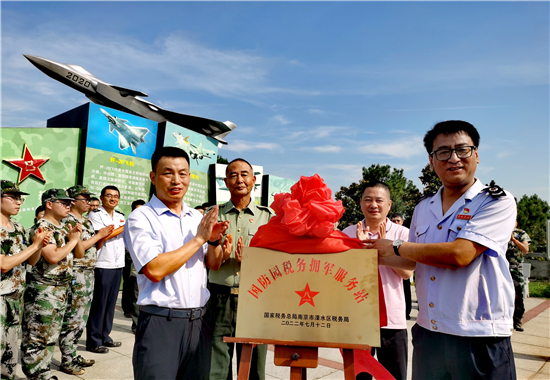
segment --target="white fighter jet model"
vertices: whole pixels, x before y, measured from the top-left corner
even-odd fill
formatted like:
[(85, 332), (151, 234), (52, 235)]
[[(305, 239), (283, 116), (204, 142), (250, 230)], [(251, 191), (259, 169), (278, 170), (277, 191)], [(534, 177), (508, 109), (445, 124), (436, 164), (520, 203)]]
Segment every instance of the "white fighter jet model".
[(236, 128), (235, 124), (229, 121), (222, 122), (194, 116), (182, 114), (164, 109), (142, 98), (149, 96), (142, 92), (112, 85), (97, 78), (82, 67), (77, 65), (60, 63), (49, 59), (30, 55), (24, 55), (33, 65), (50, 77), (82, 93), (95, 103), (146, 118), (158, 122), (168, 121), (201, 134), (214, 138), (223, 144), (228, 144), (224, 139), (230, 132)]
[(188, 141), (189, 136), (185, 137), (179, 132), (174, 132), (173, 135), (176, 139), (177, 148), (178, 147), (182, 149), (188, 153), (191, 159), (195, 159), (197, 161), (197, 165), (199, 159), (207, 158), (211, 158), (217, 153), (213, 151), (205, 148), (204, 149), (201, 141), (198, 146)]
[(108, 120), (109, 124), (109, 130), (112, 134), (116, 130), (118, 134), (119, 140), (119, 148), (123, 150), (131, 147), (134, 154), (136, 154), (136, 149), (139, 144), (145, 141), (145, 136), (149, 133), (149, 129), (142, 127), (136, 127), (127, 125), (128, 120), (122, 119), (115, 116), (111, 116), (108, 112), (101, 108), (100, 107), (100, 111), (105, 115)]

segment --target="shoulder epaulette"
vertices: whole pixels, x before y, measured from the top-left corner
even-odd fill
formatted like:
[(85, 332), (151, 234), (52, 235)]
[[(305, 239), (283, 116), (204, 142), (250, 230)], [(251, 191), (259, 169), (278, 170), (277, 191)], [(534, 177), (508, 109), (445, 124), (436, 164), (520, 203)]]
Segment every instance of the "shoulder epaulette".
[(91, 212), (96, 213), (94, 212), (98, 212), (101, 210), (98, 208), (95, 209), (90, 211)]
[(485, 192), (489, 195), (494, 199), (507, 195), (504, 189), (497, 185), (492, 186), (486, 185), (486, 187), (482, 189), (482, 192)]
[(125, 214), (117, 210), (115, 210), (116, 212), (124, 216), (125, 216)]
[(267, 211), (271, 214), (275, 214), (273, 210), (267, 206), (260, 205), (256, 205), (256, 206), (258, 209)]

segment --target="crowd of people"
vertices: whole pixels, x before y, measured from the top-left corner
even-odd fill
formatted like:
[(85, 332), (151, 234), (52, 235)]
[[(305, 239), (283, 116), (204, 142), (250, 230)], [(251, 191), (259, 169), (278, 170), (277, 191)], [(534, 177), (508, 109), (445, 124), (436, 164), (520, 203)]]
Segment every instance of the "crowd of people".
[[(222, 338), (235, 335), (242, 253), (260, 226), (268, 223), (274, 211), (256, 204), (251, 196), (256, 179), (251, 165), (241, 157), (227, 164), (225, 183), (232, 199), (223, 205), (190, 207), (183, 201), (191, 179), (189, 155), (177, 147), (162, 147), (153, 152), (150, 179), (156, 191), (148, 202), (137, 199), (128, 218), (116, 210), (121, 192), (114, 186), (105, 186), (98, 200), (83, 186), (47, 190), (42, 196), (42, 205), (36, 212), (35, 224), (26, 231), (15, 219), (26, 194), (12, 181), (1, 180), (1, 331), (2, 378), (14, 379), (18, 362), (28, 379), (52, 379), (51, 366), (54, 345), (59, 344), (62, 356), (61, 371), (78, 376), (95, 362), (77, 354), (76, 347), (86, 328), (86, 351), (102, 354), (122, 344), (110, 338), (120, 281), (124, 278), (122, 306), (126, 317), (131, 317), (135, 341), (132, 359), (135, 379), (233, 379), (232, 361), (235, 350), (240, 357), (241, 346), (225, 343)], [(515, 379), (515, 365), (510, 339), (513, 330), (522, 331), (523, 299), (521, 258), (529, 251), (529, 236), (515, 227), (516, 207), (513, 196), (497, 186), (487, 187), (475, 176), (479, 157), (480, 135), (471, 124), (461, 121), (438, 122), (423, 138), (430, 164), (444, 185), (437, 192), (418, 203), (408, 229), (401, 214), (390, 214), (392, 204), (390, 189), (382, 182), (366, 183), (359, 203), (364, 219), (342, 231), (347, 236), (360, 239), (366, 248), (378, 249), (380, 275), (388, 321), (380, 330), (381, 347), (372, 347), (372, 354), (397, 379), (406, 379), (408, 350), (407, 322), (411, 312), (410, 279), (414, 270), (419, 313), (413, 329), (413, 379)], [(257, 345), (252, 352), (250, 379), (265, 379), (266, 345)], [(357, 379), (370, 378), (364, 372)]]

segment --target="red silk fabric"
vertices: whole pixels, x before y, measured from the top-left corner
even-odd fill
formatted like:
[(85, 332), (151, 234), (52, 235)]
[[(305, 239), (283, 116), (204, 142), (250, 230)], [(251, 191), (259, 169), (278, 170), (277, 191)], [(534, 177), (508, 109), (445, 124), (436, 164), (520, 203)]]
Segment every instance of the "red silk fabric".
[[(292, 186), (291, 193), (282, 193), (274, 195), (274, 200), (270, 207), (277, 213), (267, 224), (260, 227), (251, 241), (249, 246), (265, 248), (291, 253), (336, 253), (346, 251), (350, 249), (360, 249), (364, 246), (358, 239), (349, 237), (334, 227), (345, 211), (341, 201), (334, 201), (330, 190), (319, 175), (315, 174), (312, 178), (302, 176), (299, 182)], [(363, 372), (369, 372), (376, 379), (394, 379), (382, 365), (371, 356), (369, 350), (354, 350), (355, 366), (356, 374)], [(387, 326), (387, 318), (382, 285), (379, 274), (378, 278), (380, 307), (380, 327)]]

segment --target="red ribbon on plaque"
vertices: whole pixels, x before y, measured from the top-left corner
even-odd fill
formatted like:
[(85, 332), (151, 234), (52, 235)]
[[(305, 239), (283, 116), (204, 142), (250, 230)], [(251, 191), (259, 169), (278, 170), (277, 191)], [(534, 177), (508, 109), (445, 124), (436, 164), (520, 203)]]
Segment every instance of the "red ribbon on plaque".
[[(251, 241), (249, 246), (265, 248), (291, 253), (334, 253), (363, 248), (363, 244), (358, 238), (351, 238), (334, 227), (345, 212), (342, 202), (333, 200), (331, 191), (319, 175), (315, 174), (311, 177), (302, 176), (298, 182), (291, 187), (291, 193), (279, 193), (274, 196), (274, 200), (270, 207), (275, 211), (276, 216), (272, 217), (268, 223), (260, 227)], [(394, 379), (388, 371), (376, 360), (372, 357), (369, 350), (354, 350), (356, 374), (367, 372), (371, 374), (377, 379)], [(379, 274), (378, 281), (380, 308), (380, 327), (387, 326), (387, 318), (381, 281)]]

